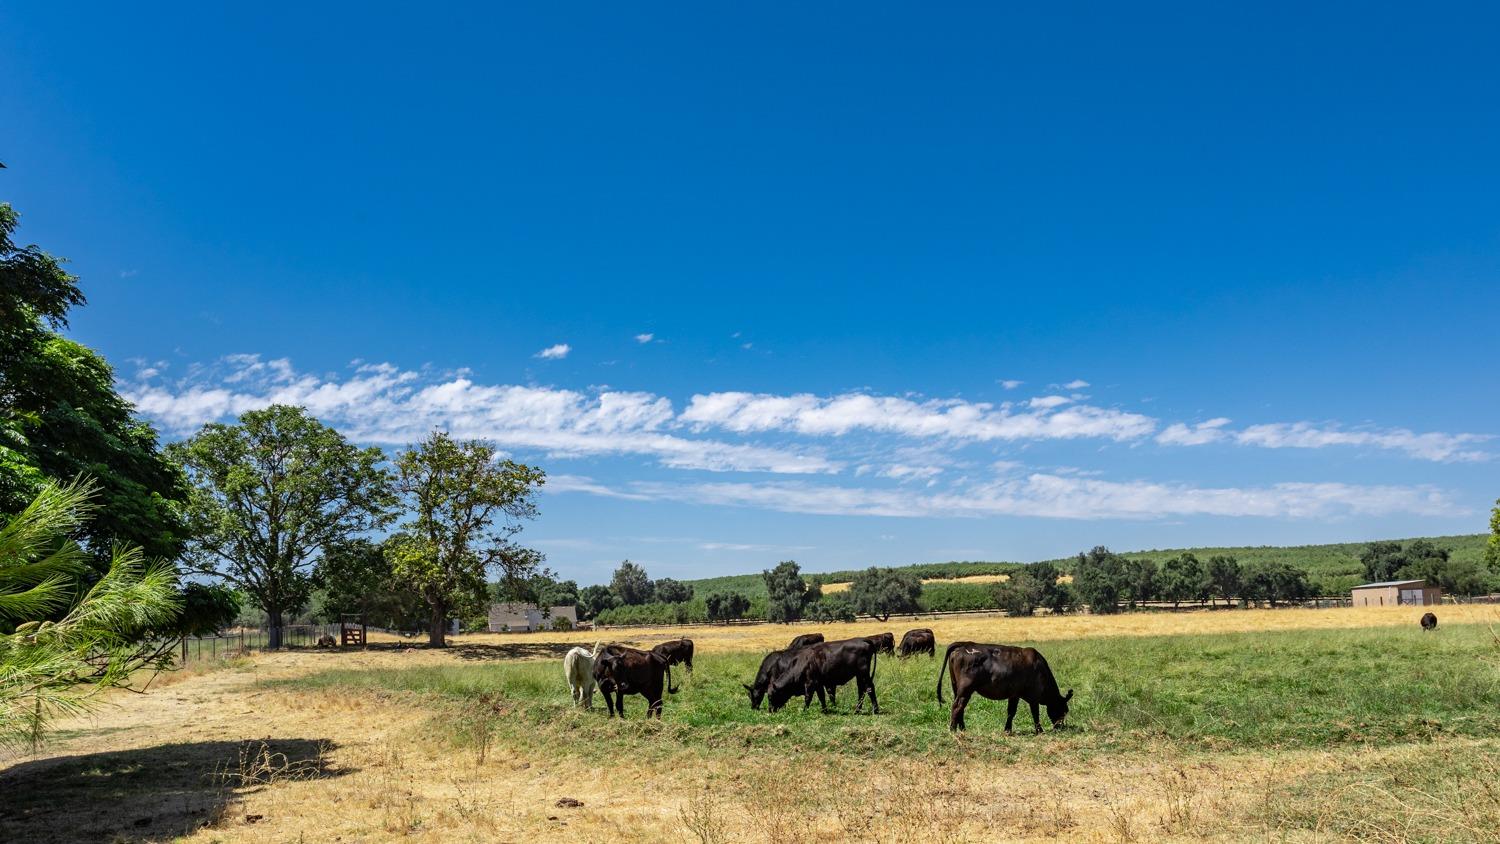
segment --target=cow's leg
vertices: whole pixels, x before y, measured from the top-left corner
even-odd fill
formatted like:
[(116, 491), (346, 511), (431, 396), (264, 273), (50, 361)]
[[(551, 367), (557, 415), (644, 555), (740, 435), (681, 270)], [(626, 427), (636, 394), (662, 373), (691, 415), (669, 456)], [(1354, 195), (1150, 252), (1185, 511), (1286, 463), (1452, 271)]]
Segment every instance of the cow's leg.
[(871, 711), (873, 715), (878, 715), (880, 711), (876, 691), (873, 674), (868, 677), (868, 692), (871, 703)]
[(615, 709), (613, 695), (610, 689), (603, 690), (603, 694), (608, 710), (608, 716), (611, 718), (615, 717)]
[(1034, 729), (1036, 734), (1040, 734), (1044, 731), (1040, 720), (1038, 703), (1034, 701), (1028, 701), (1034, 724)]
[(1018, 706), (1019, 698), (1012, 696), (1008, 701), (1007, 717), (1004, 732), (1011, 735), (1013, 731), (1013, 722)]
[(950, 731), (966, 731), (965, 710), (972, 692), (966, 688), (961, 691), (955, 689), (950, 715)]
[(594, 688), (592, 684), (589, 684), (584, 687), (584, 705), (587, 710), (592, 710), (592, 700), (594, 693)]
[(664, 704), (661, 694), (659, 692), (654, 698), (648, 702), (648, 708), (647, 717), (648, 719), (654, 715), (660, 721)]
[(623, 705), (625, 694), (623, 690), (617, 687), (615, 693), (615, 706), (622, 721), (625, 717), (625, 713)]
[(826, 714), (829, 710), (829, 703), (825, 695), (825, 691), (822, 685), (818, 684), (816, 687), (816, 691), (820, 704), (821, 711)]

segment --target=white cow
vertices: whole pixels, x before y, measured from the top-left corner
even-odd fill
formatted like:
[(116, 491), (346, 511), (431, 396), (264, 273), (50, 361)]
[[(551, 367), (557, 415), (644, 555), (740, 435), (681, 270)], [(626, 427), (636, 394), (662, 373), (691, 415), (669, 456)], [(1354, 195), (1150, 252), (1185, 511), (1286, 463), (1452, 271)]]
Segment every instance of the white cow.
[(579, 647), (572, 648), (564, 657), (564, 671), (575, 703), (591, 709), (595, 685), (593, 674), (593, 661), (599, 647), (597, 642), (592, 651)]

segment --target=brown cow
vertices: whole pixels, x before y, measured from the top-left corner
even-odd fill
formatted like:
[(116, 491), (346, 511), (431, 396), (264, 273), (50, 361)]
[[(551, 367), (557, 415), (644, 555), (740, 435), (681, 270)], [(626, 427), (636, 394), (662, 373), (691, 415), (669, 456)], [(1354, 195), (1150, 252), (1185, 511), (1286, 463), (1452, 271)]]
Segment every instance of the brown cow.
[(1063, 728), (1073, 691), (1062, 694), (1044, 657), (1036, 649), (969, 642), (956, 642), (948, 646), (937, 684), (937, 698), (942, 703), (942, 677), (945, 670), (950, 671), (954, 697), (950, 715), (950, 731), (965, 730), (964, 712), (970, 697), (976, 693), (991, 699), (1009, 700), (1005, 732), (1010, 734), (1019, 700), (1029, 703), (1036, 733), (1042, 732), (1038, 706), (1045, 703), (1055, 730)]
[(935, 637), (931, 629), (919, 628), (911, 630), (904, 634), (900, 645), (899, 656), (903, 658), (919, 653), (925, 652), (935, 658)]
[(820, 633), (801, 634), (793, 639), (788, 647), (788, 650), (796, 650), (810, 645), (825, 642), (824, 634)]
[(653, 647), (651, 651), (664, 657), (669, 665), (684, 664), (689, 671), (693, 671), (694, 642), (688, 638), (679, 639), (661, 643)]
[(894, 654), (895, 650), (895, 642), (894, 635), (888, 631), (884, 633), (876, 634), (870, 636), (862, 637), (876, 647), (877, 651), (889, 655)]
[(663, 655), (615, 644), (611, 644), (596, 652), (593, 668), (593, 676), (605, 699), (611, 718), (618, 712), (621, 719), (625, 717), (623, 702), (625, 694), (641, 694), (648, 702), (647, 719), (654, 715), (660, 720), (663, 707), (663, 678), (665, 674), (665, 690), (675, 695), (679, 690), (672, 686), (670, 666)]
[(824, 693), (855, 679), (859, 695), (854, 712), (860, 713), (866, 693), (870, 697), (873, 714), (880, 714), (873, 677), (878, 657), (877, 647), (862, 637), (848, 640), (819, 643), (790, 653), (790, 663), (771, 679), (767, 697), (769, 709), (775, 712), (798, 693), (804, 696), (804, 709), (808, 708), (815, 693), (824, 711), (828, 710), (828, 700)]
[(1427, 612), (1420, 618), (1420, 625), (1424, 631), (1434, 630), (1438, 622), (1436, 615), (1431, 612)]

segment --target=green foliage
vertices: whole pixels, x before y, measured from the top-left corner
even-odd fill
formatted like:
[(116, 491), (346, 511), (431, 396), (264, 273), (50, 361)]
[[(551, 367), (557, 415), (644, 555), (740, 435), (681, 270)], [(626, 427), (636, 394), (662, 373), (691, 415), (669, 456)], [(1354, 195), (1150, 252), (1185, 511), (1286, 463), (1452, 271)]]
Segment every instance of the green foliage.
[(763, 571), (762, 575), (765, 585), (767, 600), (767, 620), (779, 623), (786, 623), (800, 620), (807, 602), (807, 587), (800, 574), (800, 568), (795, 561), (783, 561), (771, 570)]
[(1238, 597), (1241, 593), (1243, 572), (1242, 568), (1236, 557), (1220, 554), (1210, 556), (1205, 570), (1211, 596), (1221, 598), (1228, 602)]
[(935, 582), (923, 584), (918, 610), (928, 612), (942, 612), (999, 609), (997, 591), (992, 584), (982, 583), (956, 582), (950, 583)]
[(1492, 572), (1500, 573), (1500, 499), (1497, 499), (1490, 521), (1490, 534), (1486, 543), (1485, 559)]
[(892, 614), (916, 612), (918, 608), (923, 585), (917, 576), (908, 571), (900, 569), (872, 567), (853, 578), (848, 593), (857, 613), (874, 616), (885, 622)]
[(598, 585), (591, 585), (580, 590), (578, 596), (578, 604), (580, 608), (580, 619), (593, 619), (605, 611), (613, 608), (619, 604), (618, 600), (609, 587)]
[(693, 596), (694, 592), (693, 587), (679, 581), (668, 578), (663, 578), (655, 582), (655, 598), (658, 602), (674, 604), (687, 603)]
[(77, 530), (96, 509), (94, 486), (84, 482), (62, 487), (46, 484), (35, 500), (0, 528), (0, 625), (6, 632), (0, 634), (0, 745), (38, 744), (54, 716), (86, 711), (99, 689), (127, 685), (138, 670), (163, 668), (170, 660), (169, 649), (148, 642), (182, 620), (175, 572), (168, 563), (148, 563), (141, 549), (116, 544), (105, 573), (90, 585), (86, 552), (67, 535)]
[(327, 548), (387, 523), (394, 499), (380, 449), (359, 449), (299, 407), (277, 405), (243, 414), (237, 424), (208, 424), (192, 437), (167, 449), (186, 469), (193, 488), (186, 511), (192, 534), (183, 563), (189, 571), (219, 578), (247, 594), (267, 616), (271, 648), (279, 647), (284, 617), (306, 606), (313, 586), (313, 564)]
[(1129, 580), (1126, 559), (1102, 546), (1097, 546), (1086, 553), (1080, 553), (1074, 562), (1073, 571), (1074, 576), (1073, 589), (1079, 600), (1088, 605), (1093, 614), (1106, 614), (1119, 612), (1119, 602), (1129, 594)]
[(83, 476), (93, 477), (97, 507), (79, 530), (97, 570), (111, 562), (113, 544), (122, 542), (141, 547), (148, 556), (170, 558), (179, 554), (186, 531), (175, 509), (188, 496), (183, 474), (160, 454), (156, 433), (116, 391), (113, 370), (98, 353), (57, 333), (65, 325), (68, 309), (85, 303), (73, 277), (64, 272), (59, 261), (34, 246), (18, 247), (12, 240), (18, 217), (8, 204), (0, 204), (0, 513), (17, 514), (50, 482), (64, 484)]
[(1158, 580), (1160, 597), (1165, 600), (1170, 600), (1176, 605), (1183, 601), (1200, 600), (1207, 600), (1212, 590), (1212, 585), (1208, 571), (1192, 552), (1185, 552), (1167, 560), (1162, 566)]
[(315, 578), (319, 586), (316, 615), (325, 622), (338, 622), (343, 615), (361, 615), (370, 626), (405, 630), (419, 627), (426, 622), (426, 602), (405, 583), (396, 578), (392, 563), (383, 545), (364, 538), (356, 538), (337, 542), (325, 549), (315, 572)]
[(740, 593), (734, 592), (716, 592), (708, 596), (705, 600), (705, 614), (708, 621), (726, 621), (744, 617), (751, 605), (750, 600)]
[(1059, 574), (1055, 566), (1048, 563), (1039, 563), (1021, 568), (1012, 573), (1009, 580), (995, 585), (993, 590), (995, 603), (1011, 615), (1032, 615), (1037, 608), (1045, 607), (1056, 613), (1065, 612), (1071, 603), (1071, 593), (1067, 585), (1058, 583)]
[(1127, 558), (1124, 563), (1124, 591), (1130, 608), (1134, 609), (1140, 604), (1153, 600), (1157, 597), (1159, 589), (1157, 582), (1158, 568), (1154, 561), (1148, 558)]
[(231, 625), (241, 610), (242, 594), (222, 584), (207, 584), (191, 582), (183, 586), (180, 596), (181, 611), (171, 626), (175, 636), (211, 636), (224, 627)]
[(834, 594), (823, 596), (810, 606), (806, 616), (811, 620), (822, 622), (855, 622), (857, 615), (855, 606), (848, 598), (841, 594)]
[(640, 605), (652, 602), (654, 598), (654, 585), (643, 568), (627, 559), (613, 573), (611, 581), (611, 590), (623, 605)]
[(1244, 567), (1242, 574), (1241, 598), (1254, 603), (1265, 602), (1274, 607), (1278, 601), (1289, 602), (1308, 597), (1312, 591), (1306, 572), (1287, 563), (1273, 562), (1257, 562)]
[(521, 529), (521, 521), (536, 516), (535, 494), (546, 478), (542, 470), (498, 457), (492, 445), (477, 441), (457, 441), (444, 432), (436, 432), (402, 454), (397, 462), (397, 488), (409, 512), (398, 533), (386, 542), (395, 578), (422, 596), (429, 608), (429, 645), (445, 647), (447, 619), (470, 612), (487, 599), (486, 572), (498, 569), (502, 581), (515, 587), (541, 570), (542, 554), (514, 543), (511, 538)]
[(1494, 574), (1485, 561), (1469, 557), (1456, 557), (1449, 548), (1440, 546), (1427, 539), (1417, 539), (1405, 544), (1397, 541), (1372, 542), (1361, 557), (1365, 576), (1369, 582), (1379, 582), (1397, 579), (1423, 579), (1430, 586), (1439, 586), (1449, 594), (1470, 595), (1486, 593), (1494, 584)]

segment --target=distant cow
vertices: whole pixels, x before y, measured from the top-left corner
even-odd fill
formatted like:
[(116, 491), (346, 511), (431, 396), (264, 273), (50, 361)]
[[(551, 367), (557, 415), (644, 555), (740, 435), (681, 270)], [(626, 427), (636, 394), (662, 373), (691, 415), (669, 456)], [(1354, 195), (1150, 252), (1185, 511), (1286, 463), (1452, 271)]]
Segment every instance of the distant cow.
[(1435, 629), (1438, 623), (1436, 615), (1431, 612), (1427, 612), (1421, 617), (1420, 622), (1421, 627), (1426, 631)]
[(591, 708), (595, 685), (593, 670), (594, 656), (600, 646), (596, 643), (593, 652), (580, 647), (575, 647), (568, 651), (564, 658), (564, 671), (575, 704), (582, 705), (586, 708)]
[(924, 652), (935, 657), (935, 637), (932, 630), (924, 628), (918, 628), (906, 632), (901, 641), (899, 652), (899, 656), (903, 658)]
[(800, 635), (794, 638), (788, 647), (788, 650), (796, 650), (807, 646), (824, 642), (825, 640), (824, 634), (820, 633), (809, 633)]
[(861, 637), (868, 641), (876, 648), (878, 652), (890, 655), (895, 653), (895, 641), (894, 636), (891, 632), (886, 632), (865, 637)]
[(651, 651), (664, 657), (669, 665), (683, 664), (691, 673), (693, 666), (694, 642), (688, 638), (679, 639), (661, 643), (653, 647)]
[(1042, 732), (1038, 706), (1044, 704), (1055, 729), (1063, 728), (1073, 691), (1062, 694), (1044, 657), (1036, 649), (969, 642), (957, 642), (948, 646), (937, 684), (937, 697), (941, 703), (943, 671), (950, 671), (954, 697), (950, 715), (950, 730), (965, 730), (964, 712), (970, 697), (976, 693), (991, 699), (1009, 701), (1005, 732), (1010, 733), (1019, 701), (1024, 700), (1029, 704), (1036, 733)]
[(851, 680), (856, 680), (859, 695), (854, 712), (860, 712), (866, 695), (870, 697), (873, 713), (878, 714), (879, 709), (874, 682), (874, 673), (878, 657), (877, 647), (864, 638), (821, 643), (791, 652), (790, 662), (771, 681), (766, 695), (770, 711), (776, 711), (797, 694), (804, 695), (804, 710), (808, 707), (815, 693), (824, 711), (829, 707), (824, 691), (831, 691)]
[(665, 657), (659, 654), (612, 643), (596, 653), (593, 666), (593, 678), (604, 695), (611, 718), (617, 713), (624, 719), (623, 703), (625, 694), (641, 694), (648, 702), (647, 717), (654, 715), (660, 720), (663, 707), (663, 689), (675, 695), (679, 690), (672, 686), (670, 667)]

